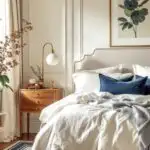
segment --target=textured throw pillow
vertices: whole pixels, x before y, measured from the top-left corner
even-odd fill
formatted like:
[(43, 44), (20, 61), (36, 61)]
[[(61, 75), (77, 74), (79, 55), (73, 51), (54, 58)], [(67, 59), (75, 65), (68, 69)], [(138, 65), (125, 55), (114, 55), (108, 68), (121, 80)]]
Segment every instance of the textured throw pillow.
[(133, 67), (131, 65), (127, 64), (120, 64), (122, 72), (123, 73), (133, 73)]
[(105, 74), (102, 75), (104, 75), (118, 80), (128, 81), (132, 80), (134, 76), (133, 75), (132, 73), (113, 73), (107, 74), (109, 73)]
[(100, 91), (103, 92), (109, 92), (113, 94), (145, 94), (145, 83), (147, 79), (147, 77), (142, 78), (134, 80), (129, 81), (117, 80), (113, 78), (111, 78), (107, 76), (101, 74), (99, 75), (100, 81)]

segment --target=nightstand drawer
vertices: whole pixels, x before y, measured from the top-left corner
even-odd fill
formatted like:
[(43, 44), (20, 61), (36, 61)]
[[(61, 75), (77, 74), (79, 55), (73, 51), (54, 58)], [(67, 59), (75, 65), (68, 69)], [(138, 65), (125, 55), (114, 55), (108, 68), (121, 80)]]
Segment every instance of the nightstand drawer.
[(54, 99), (54, 91), (42, 91), (36, 90), (38, 91), (35, 90), (31, 91), (33, 90), (29, 91), (21, 91), (21, 96), (22, 94), (25, 98), (30, 99), (34, 99), (32, 100), (37, 99), (46, 99), (44, 98), (50, 99)]
[(54, 100), (54, 98), (49, 98), (43, 97), (41, 98), (35, 98), (34, 101), (35, 104), (41, 106), (46, 106), (50, 104), (51, 104), (57, 100)]
[(29, 110), (38, 108), (40, 108), (38, 107), (43, 108), (53, 103), (55, 100), (49, 99), (33, 99), (35, 100), (31, 99), (30, 100), (30, 101), (26, 99), (23, 99), (22, 97), (22, 101), (20, 106), (21, 110), (24, 109), (29, 109)]
[(62, 95), (61, 89), (46, 89), (34, 90), (22, 89), (20, 92), (20, 96), (21, 100), (20, 105), (21, 110), (36, 110), (36, 109), (40, 110), (45, 107), (60, 99), (61, 99)]

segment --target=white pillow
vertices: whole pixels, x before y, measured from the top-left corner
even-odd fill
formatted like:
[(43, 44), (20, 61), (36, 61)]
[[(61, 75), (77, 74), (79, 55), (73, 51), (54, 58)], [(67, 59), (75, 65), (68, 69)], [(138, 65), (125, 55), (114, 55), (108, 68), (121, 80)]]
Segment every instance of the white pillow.
[(98, 91), (100, 89), (100, 85), (99, 74), (97, 73), (92, 72), (88, 72), (84, 71), (86, 72), (78, 72), (73, 74), (73, 79), (75, 86), (75, 93), (86, 92)]
[[(99, 73), (91, 72), (83, 71), (85, 72), (81, 71), (83, 72), (78, 72), (73, 74), (73, 79), (75, 86), (75, 93), (85, 92), (100, 91), (100, 84)], [(126, 74), (118, 73), (108, 73), (107, 71), (107, 74), (103, 73), (108, 76), (119, 80), (122, 79), (129, 77), (133, 76), (132, 75), (132, 73), (124, 73)]]
[(143, 66), (135, 64), (134, 66), (133, 64), (133, 71), (135, 75), (138, 75), (143, 77), (148, 76), (150, 79), (150, 67), (146, 66)]

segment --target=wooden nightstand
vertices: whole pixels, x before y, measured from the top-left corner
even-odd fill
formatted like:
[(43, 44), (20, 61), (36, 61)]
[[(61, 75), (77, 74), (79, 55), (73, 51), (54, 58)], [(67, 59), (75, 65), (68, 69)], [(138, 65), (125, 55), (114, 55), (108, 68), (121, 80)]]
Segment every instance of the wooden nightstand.
[(51, 104), (61, 99), (62, 97), (62, 89), (54, 88), (56, 89), (36, 89), (38, 90), (30, 89), (21, 89), (20, 92), (20, 133), (22, 136), (22, 121), (23, 123), (22, 116), (25, 111), (27, 114), (27, 132), (29, 135), (30, 121), (30, 113), (40, 113), (42, 109)]

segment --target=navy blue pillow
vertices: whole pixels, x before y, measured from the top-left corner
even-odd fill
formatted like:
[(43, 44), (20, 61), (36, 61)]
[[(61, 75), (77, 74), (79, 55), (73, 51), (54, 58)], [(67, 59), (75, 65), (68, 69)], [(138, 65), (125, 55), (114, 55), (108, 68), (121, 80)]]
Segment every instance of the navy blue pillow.
[[(145, 84), (145, 93), (146, 95), (150, 94), (150, 79), (148, 77)], [(145, 78), (145, 77), (140, 76), (136, 75), (136, 77), (135, 75), (136, 79)]]
[(100, 91), (103, 92), (109, 92), (113, 94), (145, 94), (145, 83), (147, 79), (147, 77), (141, 78), (134, 80), (133, 80), (126, 82), (114, 79), (115, 78), (111, 78), (107, 76), (100, 74), (99, 73), (100, 83)]

